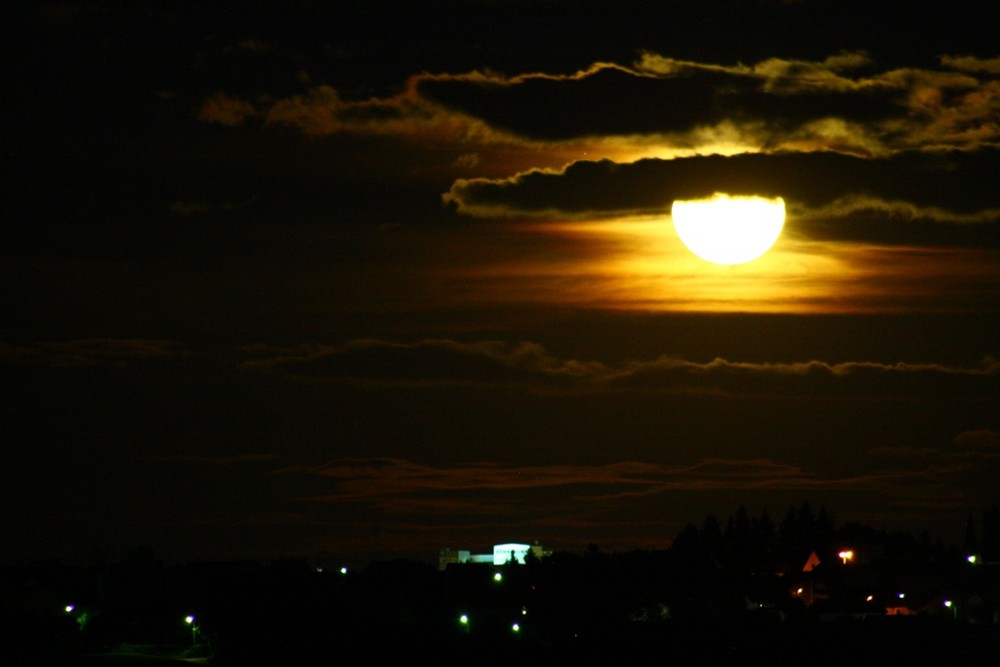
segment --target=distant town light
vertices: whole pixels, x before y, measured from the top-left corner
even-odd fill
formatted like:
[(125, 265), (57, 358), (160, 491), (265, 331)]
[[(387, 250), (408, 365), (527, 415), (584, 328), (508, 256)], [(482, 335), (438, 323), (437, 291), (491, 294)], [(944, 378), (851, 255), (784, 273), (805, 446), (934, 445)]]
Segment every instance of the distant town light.
[(340, 573), (345, 576), (348, 572), (348, 568), (346, 566), (342, 566), (340, 569)]
[(851, 550), (843, 550), (838, 553), (838, 556), (842, 561), (845, 565), (854, 558), (854, 552)]
[(498, 572), (496, 572), (493, 577), (494, 581), (498, 582), (502, 582), (503, 577), (502, 573)]
[(977, 556), (973, 554), (974, 555), (969, 555), (966, 560), (971, 564), (976, 564), (977, 560)]
[(872, 602), (874, 598), (874, 596), (873, 595), (869, 595), (866, 597), (866, 601), (868, 602)]

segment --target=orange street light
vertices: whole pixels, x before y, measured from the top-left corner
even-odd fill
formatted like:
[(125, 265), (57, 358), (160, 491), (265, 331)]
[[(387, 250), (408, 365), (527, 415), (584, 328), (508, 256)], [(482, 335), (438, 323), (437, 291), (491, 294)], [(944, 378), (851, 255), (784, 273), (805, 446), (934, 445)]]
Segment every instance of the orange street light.
[(843, 550), (838, 553), (838, 556), (842, 561), (845, 565), (854, 558), (854, 552), (851, 550)]

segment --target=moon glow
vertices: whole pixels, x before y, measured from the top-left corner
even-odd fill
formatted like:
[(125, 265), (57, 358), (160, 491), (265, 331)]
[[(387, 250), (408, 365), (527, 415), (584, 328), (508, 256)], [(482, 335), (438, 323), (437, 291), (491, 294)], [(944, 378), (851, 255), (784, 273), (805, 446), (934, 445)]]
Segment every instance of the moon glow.
[(695, 200), (675, 200), (672, 206), (671, 213), (675, 229), (681, 241), (692, 253), (709, 262), (724, 265), (742, 264), (758, 258), (770, 249), (780, 236), (785, 221), (785, 204), (781, 197), (772, 199), (754, 196), (731, 196), (717, 192), (710, 198)]

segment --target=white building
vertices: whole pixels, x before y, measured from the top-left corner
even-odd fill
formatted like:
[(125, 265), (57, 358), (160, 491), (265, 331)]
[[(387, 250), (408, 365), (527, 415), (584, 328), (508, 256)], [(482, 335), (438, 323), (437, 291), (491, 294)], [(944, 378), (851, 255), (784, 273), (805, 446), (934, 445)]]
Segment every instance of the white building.
[(443, 570), (450, 564), (479, 563), (489, 563), (495, 565), (501, 565), (511, 562), (524, 564), (529, 552), (538, 558), (548, 555), (536, 541), (533, 545), (518, 543), (507, 543), (494, 545), (492, 554), (473, 554), (468, 550), (453, 550), (449, 548), (442, 549), (439, 553), (439, 569)]

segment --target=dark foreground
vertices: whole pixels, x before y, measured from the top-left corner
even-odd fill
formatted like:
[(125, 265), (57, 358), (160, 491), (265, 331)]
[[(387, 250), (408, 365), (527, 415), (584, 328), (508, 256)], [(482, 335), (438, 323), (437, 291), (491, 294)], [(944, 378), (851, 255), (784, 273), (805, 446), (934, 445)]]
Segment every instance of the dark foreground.
[(41, 657), (20, 656), (13, 664), (61, 667), (116, 667), (145, 666), (176, 667), (201, 663), (238, 666), (381, 665), (445, 661), (458, 665), (612, 665), (635, 660), (688, 665), (842, 665), (863, 664), (930, 665), (1000, 665), (1000, 627), (975, 625), (938, 618), (880, 618), (825, 622), (774, 623), (747, 618), (731, 624), (640, 623), (585, 637), (567, 637), (557, 641), (544, 641), (528, 636), (511, 637), (479, 636), (423, 638), (405, 633), (380, 635), (375, 628), (349, 637), (333, 631), (328, 641), (317, 638), (294, 645), (273, 645), (264, 638), (258, 646), (233, 647), (225, 654), (212, 659), (117, 653), (83, 654)]

